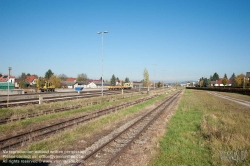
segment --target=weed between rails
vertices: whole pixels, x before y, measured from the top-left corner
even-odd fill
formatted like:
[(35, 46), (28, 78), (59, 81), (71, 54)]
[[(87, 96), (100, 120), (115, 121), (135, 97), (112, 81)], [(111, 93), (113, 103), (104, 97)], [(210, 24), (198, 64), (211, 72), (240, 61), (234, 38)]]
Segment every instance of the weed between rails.
[(109, 114), (103, 117), (97, 119), (84, 125), (80, 125), (64, 132), (58, 135), (56, 135), (43, 141), (36, 143), (32, 143), (28, 148), (22, 149), (25, 150), (31, 151), (44, 150), (56, 150), (60, 149), (65, 150), (65, 149), (69, 150), (73, 150), (75, 151), (81, 147), (80, 151), (82, 148), (86, 147), (86, 144), (90, 144), (85, 140), (91, 139), (91, 137), (94, 137), (98, 139), (98, 135), (103, 135), (99, 133), (103, 133), (106, 131), (111, 129), (107, 129), (111, 127), (116, 127), (117, 124), (122, 121), (126, 121), (130, 119), (133, 113), (138, 113), (145, 110), (144, 108), (153, 104), (157, 101), (161, 100), (166, 97), (166, 95), (162, 95), (160, 96), (145, 102), (120, 111)]

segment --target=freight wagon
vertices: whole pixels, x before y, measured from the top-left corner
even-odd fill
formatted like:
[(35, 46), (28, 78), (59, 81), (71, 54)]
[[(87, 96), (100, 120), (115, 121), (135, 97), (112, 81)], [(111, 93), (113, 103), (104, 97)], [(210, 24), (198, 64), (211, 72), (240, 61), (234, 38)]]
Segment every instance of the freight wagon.
[(118, 90), (127, 89), (131, 89), (132, 88), (132, 84), (130, 83), (126, 83), (122, 86), (117, 85), (119, 86), (107, 86), (106, 88), (109, 90)]

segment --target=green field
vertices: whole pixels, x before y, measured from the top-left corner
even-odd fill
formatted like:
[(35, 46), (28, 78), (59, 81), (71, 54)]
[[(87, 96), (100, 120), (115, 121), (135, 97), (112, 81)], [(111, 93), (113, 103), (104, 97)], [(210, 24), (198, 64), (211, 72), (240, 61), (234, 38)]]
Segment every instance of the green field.
[(158, 155), (153, 162), (153, 166), (178, 165), (250, 165), (250, 112), (249, 107), (242, 106), (233, 102), (210, 95), (205, 91), (185, 90), (177, 110), (175, 114), (170, 121), (167, 127), (167, 132), (160, 142), (161, 147)]

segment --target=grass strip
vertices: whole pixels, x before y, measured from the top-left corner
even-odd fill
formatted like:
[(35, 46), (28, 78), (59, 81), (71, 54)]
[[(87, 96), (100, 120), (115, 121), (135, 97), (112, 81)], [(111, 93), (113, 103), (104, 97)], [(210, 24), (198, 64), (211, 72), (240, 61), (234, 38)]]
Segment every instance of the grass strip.
[(71, 110), (55, 113), (46, 115), (42, 115), (40, 116), (13, 122), (2, 125), (0, 125), (0, 132), (10, 132), (14, 130), (24, 129), (26, 127), (30, 127), (30, 125), (33, 125), (37, 123), (41, 123), (45, 121), (48, 123), (49, 120), (57, 119), (58, 118), (62, 119), (64, 117), (73, 116), (71, 115), (76, 115), (79, 113), (81, 113), (95, 110), (112, 105), (116, 104), (120, 104), (120, 103), (138, 99), (138, 98), (142, 97), (141, 94), (140, 96), (136, 96), (129, 98), (122, 99), (118, 101), (109, 102), (105, 102), (103, 103), (90, 106), (73, 110)]
[(209, 159), (209, 152), (205, 146), (202, 142), (202, 138), (195, 133), (199, 132), (199, 124), (201, 123), (202, 115), (203, 115), (198, 106), (195, 100), (191, 100), (193, 97), (192, 93), (186, 91), (183, 95), (178, 108), (175, 115), (171, 119), (169, 123), (167, 128), (167, 132), (166, 136), (162, 139), (160, 143), (161, 147), (160, 154), (156, 160), (154, 161), (153, 165), (195, 165), (210, 165)]
[(217, 98), (209, 94), (205, 91), (186, 90), (180, 102), (180, 104), (175, 114), (170, 121), (167, 127), (167, 132), (160, 142), (161, 148), (158, 156), (153, 162), (154, 166), (167, 165), (250, 165), (250, 144), (249, 140), (250, 134), (249, 127), (250, 129), (250, 112), (248, 108), (223, 99)]
[(116, 101), (121, 99), (126, 98), (133, 96), (137, 96), (141, 94), (138, 93), (134, 93), (132, 94), (128, 94), (120, 95), (122, 94), (113, 95), (102, 97), (101, 96), (97, 97), (89, 98), (85, 98), (73, 100), (60, 101), (47, 103), (44, 103), (40, 105), (36, 104), (30, 104), (25, 106), (21, 106), (5, 108), (0, 108), (0, 117), (3, 118), (13, 118), (15, 119), (20, 117), (25, 116), (29, 114), (41, 114), (45, 111), (53, 109), (69, 107), (77, 105), (81, 105), (82, 107), (86, 107), (87, 105), (86, 106), (87, 103), (96, 102), (104, 102), (109, 100), (112, 101)]
[(154, 104), (157, 101), (161, 100), (166, 97), (166, 95), (162, 95), (160, 96), (155, 98), (147, 101), (145, 102), (117, 112), (109, 114), (105, 116), (91, 122), (87, 124), (80, 126), (74, 128), (69, 131), (67, 131), (43, 141), (36, 143), (31, 144), (26, 150), (30, 151), (45, 150), (54, 150), (63, 149), (69, 146), (75, 146), (74, 149), (75, 150), (80, 147), (78, 147), (80, 143), (78, 141), (83, 139), (91, 135), (94, 135), (105, 130), (105, 127), (112, 124), (113, 123), (118, 122), (123, 118), (137, 112), (143, 111), (143, 109), (150, 105)]

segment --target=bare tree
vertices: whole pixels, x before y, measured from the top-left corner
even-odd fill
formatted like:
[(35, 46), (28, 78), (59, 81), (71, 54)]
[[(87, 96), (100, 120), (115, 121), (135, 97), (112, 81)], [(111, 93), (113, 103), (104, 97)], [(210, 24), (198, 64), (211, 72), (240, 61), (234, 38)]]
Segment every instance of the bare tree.
[(66, 81), (67, 77), (68, 78), (65, 74), (61, 74), (57, 76), (63, 81)]
[(84, 82), (88, 80), (87, 75), (83, 73), (79, 74), (78, 75), (76, 81), (80, 82)]

